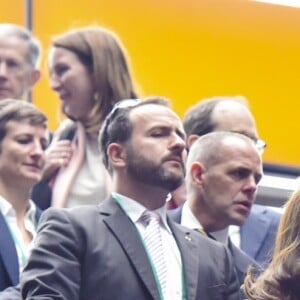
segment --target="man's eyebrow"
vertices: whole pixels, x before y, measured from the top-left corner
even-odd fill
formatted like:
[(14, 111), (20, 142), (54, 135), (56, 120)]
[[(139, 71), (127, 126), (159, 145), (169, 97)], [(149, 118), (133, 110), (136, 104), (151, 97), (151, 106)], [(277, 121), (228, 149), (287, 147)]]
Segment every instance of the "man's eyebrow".
[(187, 138), (186, 134), (183, 130), (177, 129), (176, 132), (181, 138), (185, 140)]

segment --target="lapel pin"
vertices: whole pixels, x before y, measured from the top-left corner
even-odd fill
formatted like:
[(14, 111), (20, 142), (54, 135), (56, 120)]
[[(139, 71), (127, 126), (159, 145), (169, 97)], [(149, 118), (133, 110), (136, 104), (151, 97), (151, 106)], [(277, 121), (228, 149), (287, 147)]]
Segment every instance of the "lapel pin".
[(191, 241), (191, 237), (189, 231), (187, 234), (186, 232), (185, 238), (187, 241)]

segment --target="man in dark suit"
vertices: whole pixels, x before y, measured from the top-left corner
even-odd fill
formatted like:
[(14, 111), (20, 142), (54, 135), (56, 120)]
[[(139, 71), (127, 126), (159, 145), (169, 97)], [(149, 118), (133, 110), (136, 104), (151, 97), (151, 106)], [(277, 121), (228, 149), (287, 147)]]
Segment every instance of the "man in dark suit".
[[(168, 194), (182, 183), (184, 175), (185, 137), (183, 127), (177, 115), (166, 106), (166, 102), (158, 98), (152, 98), (144, 101), (124, 100), (115, 106), (103, 125), (100, 140), (104, 163), (111, 173), (113, 181), (112, 195), (98, 206), (88, 206), (70, 209), (50, 209), (44, 213), (34, 249), (21, 278), (22, 296), (26, 299), (80, 299), (125, 300), (162, 299), (173, 300), (186, 299), (190, 300), (239, 299), (238, 281), (232, 266), (231, 258), (224, 246), (201, 236), (192, 230), (185, 229), (166, 218), (165, 201)], [(157, 263), (157, 257), (147, 242), (150, 224), (145, 224), (143, 220), (149, 213), (156, 216), (159, 234), (155, 242), (159, 241), (156, 251), (161, 248), (160, 267)], [(161, 266), (165, 267), (164, 274), (160, 272)]]
[[(230, 131), (240, 133), (249, 137), (254, 143), (261, 155), (267, 143), (259, 139), (254, 118), (249, 110), (247, 100), (243, 97), (237, 96), (235, 97), (217, 97), (202, 100), (194, 106), (186, 113), (183, 121), (185, 131), (187, 135), (188, 149), (198, 137), (213, 131)], [(265, 265), (271, 259), (276, 234), (281, 214), (261, 205), (253, 204), (249, 217), (239, 228), (230, 229), (230, 233), (234, 230), (236, 233), (233, 242), (250, 257), (260, 264)], [(175, 191), (173, 199), (170, 203), (172, 208), (183, 202), (177, 199), (185, 199), (184, 185), (182, 187)]]
[(249, 266), (255, 264), (250, 258), (233, 244), (228, 236), (228, 229), (229, 225), (240, 225), (244, 223), (250, 212), (251, 207), (254, 201), (258, 183), (262, 176), (262, 165), (261, 158), (255, 146), (249, 138), (237, 133), (225, 132), (220, 131), (207, 134), (197, 139), (192, 146), (188, 155), (187, 163), (186, 190), (187, 197), (186, 201), (182, 207), (170, 213), (176, 221), (189, 228), (205, 232), (210, 237), (228, 246), (233, 257), (233, 261), (241, 284), (243, 283), (245, 274)]

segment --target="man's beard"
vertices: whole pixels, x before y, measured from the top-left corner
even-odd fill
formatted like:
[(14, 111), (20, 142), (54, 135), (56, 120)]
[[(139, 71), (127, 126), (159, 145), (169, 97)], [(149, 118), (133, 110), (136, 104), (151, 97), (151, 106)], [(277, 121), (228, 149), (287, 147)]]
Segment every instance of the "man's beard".
[(162, 159), (161, 164), (157, 165), (151, 160), (137, 153), (132, 147), (128, 146), (127, 149), (127, 166), (129, 175), (136, 180), (146, 184), (155, 186), (160, 187), (170, 192), (178, 188), (182, 183), (184, 179), (184, 166), (182, 166), (182, 172), (176, 172), (163, 166), (164, 162)]

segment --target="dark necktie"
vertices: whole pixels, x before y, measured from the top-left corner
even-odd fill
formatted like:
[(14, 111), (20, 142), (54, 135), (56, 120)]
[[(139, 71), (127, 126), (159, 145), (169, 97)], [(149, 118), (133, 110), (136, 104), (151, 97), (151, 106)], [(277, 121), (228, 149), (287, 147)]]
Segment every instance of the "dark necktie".
[(211, 234), (207, 232), (202, 228), (196, 228), (198, 229), (194, 229), (199, 232), (203, 235), (214, 240), (216, 240)]

